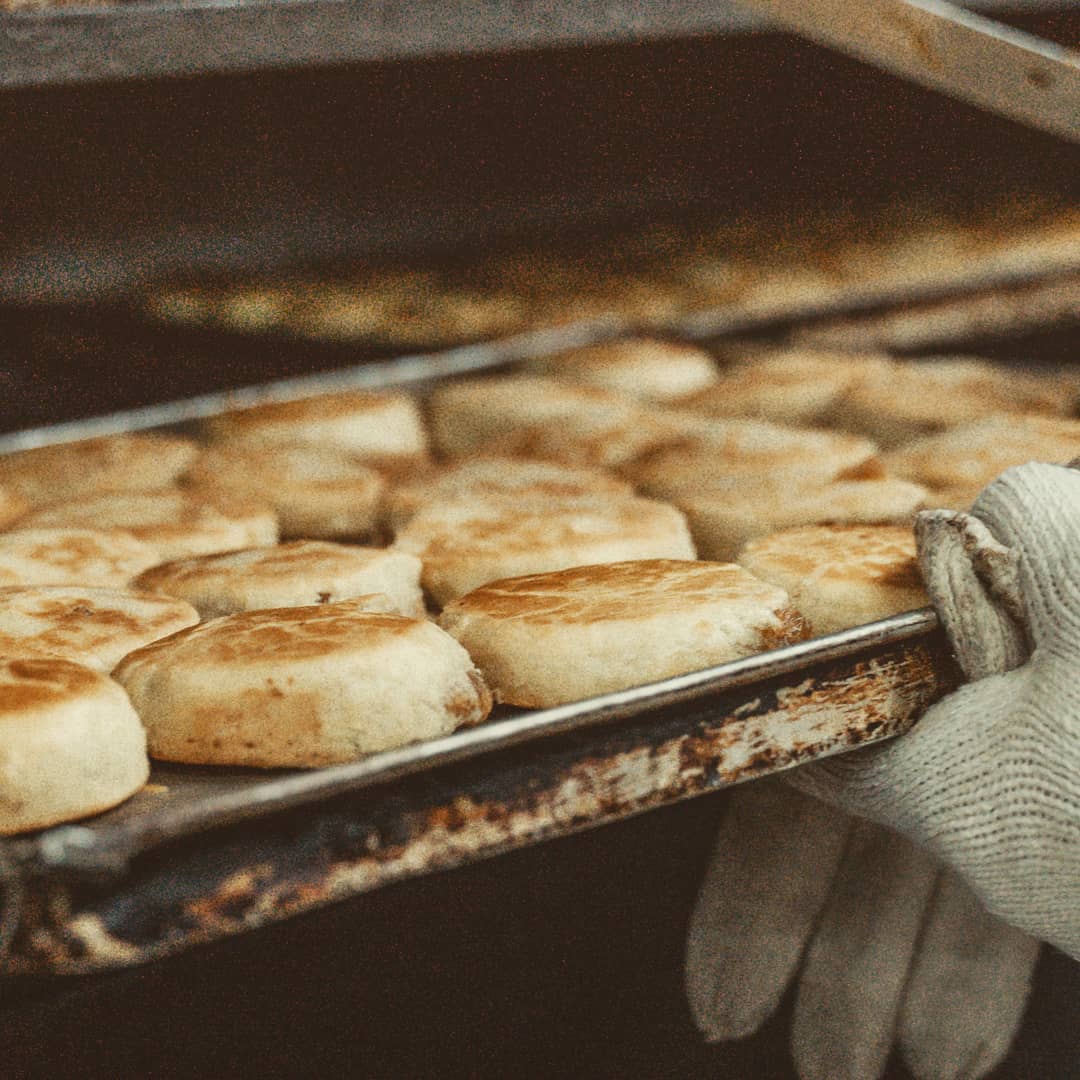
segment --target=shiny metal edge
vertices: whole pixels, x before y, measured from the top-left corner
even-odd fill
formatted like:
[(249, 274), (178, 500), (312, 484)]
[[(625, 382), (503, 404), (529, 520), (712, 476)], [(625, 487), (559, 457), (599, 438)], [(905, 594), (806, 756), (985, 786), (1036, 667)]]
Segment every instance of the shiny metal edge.
[(602, 0), (550, 3), (539, 0), (446, 0), (412, 3), (389, 0), (191, 0), (184, 2), (140, 2), (0, 9), (0, 86), (40, 86), (93, 81), (245, 71), (285, 67), (625, 41), (668, 36), (744, 32), (756, 24), (752, 16), (731, 2), (684, 4), (677, 0), (635, 1), (615, 4)]
[(845, 0), (743, 0), (748, 6), (807, 38), (852, 55), (879, 68), (1065, 139), (1080, 143), (1080, 56), (1073, 50), (961, 8), (947, 0), (878, 0), (873, 4), (854, 5)]
[[(176, 0), (27, 6), (0, 10), (0, 87), (43, 86), (108, 80), (248, 71), (283, 67), (602, 43), (705, 34), (740, 34), (770, 29), (770, 24), (735, 2), (681, 3), (676, 0), (631, 0), (616, 4), (603, 0), (565, 2), (479, 0), (409, 3), (392, 0), (357, 3), (350, 0)], [(1058, 0), (973, 0), (966, 6), (980, 10), (1047, 11), (1069, 6)]]
[(800, 307), (779, 311), (743, 312), (719, 307), (685, 314), (664, 321), (662, 331), (693, 340), (706, 340), (710, 338), (765, 331), (773, 327), (795, 328), (797, 324), (873, 315), (911, 306), (944, 304), (954, 300), (971, 299), (996, 291), (1052, 283), (1075, 274), (1079, 266), (1074, 258), (1066, 258), (1055, 264), (1041, 267), (1034, 273), (1021, 270), (996, 271), (992, 270), (970, 273), (961, 281), (886, 289), (868, 286), (861, 292), (846, 287), (842, 302), (810, 302)]
[(793, 674), (877, 648), (892, 646), (935, 632), (939, 624), (933, 609), (926, 608), (692, 673), (574, 703), (485, 724), (436, 739), (377, 754), (352, 763), (270, 777), (264, 782), (231, 793), (207, 798), (194, 807), (169, 813), (167, 824), (151, 815), (98, 831), (79, 825), (58, 826), (29, 839), (10, 841), (9, 848), (22, 866), (58, 869), (118, 864), (165, 841), (370, 787), (561, 734), (575, 733), (639, 717), (657, 710)]
[(493, 341), (357, 364), (351, 367), (266, 382), (107, 414), (0, 434), (0, 454), (95, 437), (171, 426), (258, 404), (286, 401), (336, 392), (404, 386), (495, 369), (522, 360), (588, 344), (629, 332), (631, 328), (623, 319), (611, 318), (592, 320), (558, 328), (530, 331)]
[[(814, 303), (777, 311), (750, 313), (720, 307), (680, 315), (644, 328), (615, 315), (555, 327), (532, 329), (498, 339), (356, 364), (350, 367), (293, 377), (95, 416), (0, 434), (0, 454), (84, 439), (188, 423), (233, 409), (342, 391), (420, 384), (438, 379), (496, 370), (512, 363), (638, 332), (702, 341), (743, 334), (793, 329), (802, 323), (857, 317), (900, 306), (940, 304), (978, 296), (995, 290), (1049, 283), (1077, 272), (1076, 260), (1063, 260), (1060, 264), (1042, 268), (1036, 273), (1018, 271), (977, 273), (959, 282), (903, 289), (871, 290), (830, 303)], [(223, 340), (230, 334), (220, 330)]]

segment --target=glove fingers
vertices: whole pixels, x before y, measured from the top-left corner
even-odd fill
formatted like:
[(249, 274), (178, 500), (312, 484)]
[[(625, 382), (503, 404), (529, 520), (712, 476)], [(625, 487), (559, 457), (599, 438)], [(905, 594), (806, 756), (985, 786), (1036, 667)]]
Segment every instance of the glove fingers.
[(1027, 660), (1028, 651), (1023, 630), (1023, 602), (1019, 587), (1016, 553), (1000, 544), (981, 521), (967, 514), (938, 510), (919, 513), (915, 527), (920, 563), (929, 596), (939, 615), (965, 675), (971, 680), (1011, 670)]
[(899, 836), (864, 822), (856, 824), (801, 973), (792, 1030), (792, 1054), (801, 1080), (875, 1080), (882, 1072), (890, 1052), (906, 980), (924, 916), (938, 872), (936, 862)]
[(899, 1039), (904, 1060), (916, 1080), (972, 1080), (986, 1075), (1004, 1059), (1021, 1023), (1039, 950), (1039, 942), (991, 915), (958, 876), (946, 870), (940, 878), (902, 1004)]
[(842, 812), (805, 797), (781, 783), (757, 782), (733, 790), (691, 919), (686, 951), (686, 990), (694, 1020), (710, 1042), (738, 1038), (754, 1033), (774, 1012), (798, 964), (840, 860), (852, 820)]
[(1080, 475), (1075, 470), (1036, 462), (1007, 470), (978, 496), (972, 511), (1002, 543), (1017, 552), (1019, 578), (1027, 614), (1029, 634), (1035, 646), (1064, 642), (1074, 647), (1080, 632), (1080, 521)]

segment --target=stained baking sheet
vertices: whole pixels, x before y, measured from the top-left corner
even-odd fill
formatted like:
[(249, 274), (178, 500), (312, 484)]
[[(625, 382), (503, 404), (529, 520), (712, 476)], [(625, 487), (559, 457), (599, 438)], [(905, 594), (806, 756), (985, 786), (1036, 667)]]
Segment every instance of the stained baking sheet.
[[(502, 717), (442, 738), (372, 755), (356, 762), (315, 770), (264, 770), (181, 766), (156, 763), (146, 789), (119, 807), (83, 824), (56, 827), (31, 838), (9, 842), (10, 851), (25, 865), (35, 864), (56, 869), (106, 870), (166, 840), (385, 783), (429, 769), (434, 769), (568, 732), (581, 732), (644, 717), (662, 710), (723, 695), (778, 678), (796, 687), (810, 669), (930, 636), (937, 627), (935, 614), (927, 609), (652, 684), (561, 707), (532, 712), (501, 710)], [(846, 717), (842, 723), (820, 725), (814, 736), (799, 732), (800, 760), (809, 760), (894, 735), (897, 730)], [(778, 732), (774, 744), (758, 746), (758, 752), (781, 747), (785, 740)], [(778, 758), (778, 769), (789, 764)]]
[(86, 824), (62, 827), (0, 848), (6, 877), (0, 897), (0, 970), (10, 974), (75, 973), (145, 962), (200, 943), (235, 934), (401, 880), (447, 869), (596, 826), (903, 733), (926, 707), (958, 683), (932, 613), (916, 612), (843, 634), (573, 706), (494, 721), (472, 731), (319, 772), (271, 774), (156, 767), (151, 786), (127, 806)]

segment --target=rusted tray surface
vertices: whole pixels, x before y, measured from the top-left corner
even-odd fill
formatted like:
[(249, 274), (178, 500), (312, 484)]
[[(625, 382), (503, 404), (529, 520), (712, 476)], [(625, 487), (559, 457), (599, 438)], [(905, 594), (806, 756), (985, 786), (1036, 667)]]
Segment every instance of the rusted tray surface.
[[(20, 863), (76, 872), (105, 871), (167, 840), (360, 789), (560, 734), (589, 731), (603, 738), (595, 729), (643, 717), (676, 706), (698, 703), (749, 687), (737, 716), (756, 717), (769, 741), (756, 740), (756, 753), (768, 757), (775, 747), (778, 759), (784, 746), (804, 760), (896, 733), (896, 724), (883, 724), (876, 708), (870, 706), (865, 717), (802, 714), (803, 703), (793, 709), (777, 699), (780, 716), (773, 718), (753, 693), (756, 683), (779, 678), (795, 699), (803, 695), (801, 676), (814, 667), (865, 655), (872, 671), (876, 671), (873, 650), (884, 652), (912, 641), (928, 638), (937, 627), (936, 616), (929, 608), (664, 681), (556, 708), (534, 711), (505, 709), (483, 725), (440, 738), (369, 756), (356, 762), (314, 770), (269, 770), (156, 764), (146, 789), (119, 807), (83, 824), (54, 827), (32, 838), (8, 842), (9, 849)], [(867, 682), (862, 688), (872, 695), (875, 687)]]
[(925, 610), (682, 677), (558, 709), (511, 717), (438, 740), (321, 771), (276, 773), (155, 767), (149, 787), (127, 805), (82, 825), (65, 826), (3, 845), (6, 879), (1, 920), (6, 947), (5, 973), (82, 972), (143, 962), (414, 876), (441, 870), (570, 833), (900, 734), (932, 702), (958, 683), (933, 614)]

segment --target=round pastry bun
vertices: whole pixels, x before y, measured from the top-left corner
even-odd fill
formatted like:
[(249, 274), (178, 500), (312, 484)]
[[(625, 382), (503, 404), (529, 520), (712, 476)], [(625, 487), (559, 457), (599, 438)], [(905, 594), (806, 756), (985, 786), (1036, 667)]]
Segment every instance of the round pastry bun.
[(917, 511), (929, 505), (929, 495), (926, 488), (908, 481), (888, 477), (860, 480), (839, 480), (819, 486), (767, 482), (758, 477), (734, 477), (727, 487), (716, 484), (697, 494), (690, 492), (675, 497), (676, 505), (685, 513), (700, 557), (710, 559), (733, 560), (749, 541), (780, 530), (808, 524), (908, 524)]
[(434, 390), (427, 405), (437, 451), (448, 457), (461, 457), (486, 449), (501, 451), (501, 444), (524, 429), (544, 425), (597, 424), (624, 420), (640, 413), (640, 407), (636, 402), (594, 387), (574, 385), (544, 376), (527, 374), (462, 380), (445, 384)]
[(694, 671), (805, 638), (806, 628), (783, 590), (762, 582), (736, 565), (694, 561), (646, 560), (586, 566), (492, 582), (447, 605), (438, 622), (467, 648), (499, 701), (521, 706), (548, 707)]
[(211, 440), (253, 445), (309, 443), (350, 453), (367, 463), (394, 465), (426, 458), (428, 450), (427, 437), (417, 405), (409, 394), (389, 391), (349, 391), (292, 401), (265, 404), (208, 418), (203, 424)]
[(71, 585), (0, 588), (0, 657), (39, 657), (68, 659), (107, 673), (128, 652), (199, 622), (196, 610), (184, 600), (132, 591)]
[(708, 415), (726, 417), (759, 418), (796, 426), (812, 426), (826, 416), (836, 400), (869, 370), (890, 364), (888, 360), (878, 355), (861, 355), (796, 348), (757, 355), (721, 369), (713, 385), (678, 403), (679, 407)]
[(555, 377), (596, 386), (632, 397), (661, 402), (674, 400), (704, 389), (716, 381), (716, 368), (710, 353), (693, 345), (656, 339), (631, 338), (592, 345), (532, 361), (530, 367)]
[(384, 499), (384, 514), (387, 525), (396, 533), (423, 507), (442, 501), (497, 496), (520, 496), (526, 498), (559, 498), (600, 494), (633, 495), (630, 484), (595, 468), (569, 466), (556, 463), (493, 456), (467, 460), (437, 469), (393, 485)]
[(0, 659), (0, 834), (7, 835), (42, 828), (101, 812), (128, 798), (141, 788), (149, 775), (145, 731), (122, 688), (105, 675), (71, 661), (55, 659)]
[(235, 500), (265, 503), (275, 512), (282, 537), (325, 539), (368, 537), (379, 525), (381, 502), (386, 483), (381, 474), (344, 451), (304, 444), (247, 445), (242, 443), (223, 443), (205, 449), (188, 472), (185, 481), (199, 492), (206, 493), (221, 505)]
[(657, 449), (684, 439), (687, 417), (658, 407), (648, 411), (644, 409), (599, 411), (594, 414), (583, 414), (518, 429), (491, 444), (492, 451), (504, 455), (563, 464), (574, 467), (617, 469)]
[(308, 606), (367, 597), (369, 609), (417, 617), (424, 615), (424, 602), (420, 583), (421, 561), (414, 556), (397, 550), (351, 546), (322, 541), (298, 541), (168, 562), (151, 568), (135, 580), (134, 587), (183, 599), (194, 606), (203, 620), (248, 610)]
[(587, 496), (575, 499), (545, 499), (531, 500), (504, 498), (457, 500), (423, 508), (399, 533), (394, 547), (417, 555), (423, 563), (422, 582), (428, 594), (441, 606), (490, 581), (596, 563), (658, 558), (693, 559), (696, 555), (684, 516), (668, 504), (630, 497)]
[(197, 453), (196, 444), (191, 439), (168, 435), (128, 433), (42, 447), (0, 456), (0, 484), (13, 491), (34, 506), (84, 499), (95, 494), (145, 490), (168, 486), (191, 464)]
[(699, 493), (718, 483), (722, 487), (730, 487), (731, 477), (742, 477), (748, 482), (776, 483), (780, 478), (789, 483), (821, 484), (837, 479), (867, 479), (884, 474), (875, 444), (862, 437), (826, 430), (792, 428), (757, 420), (716, 419), (692, 429), (692, 436), (647, 454), (620, 470), (644, 493), (657, 498), (674, 498), (684, 493)]
[(263, 767), (313, 767), (354, 760), (362, 755), (448, 734), (460, 726), (481, 722), (491, 709), (491, 696), (464, 649), (432, 622), (364, 611), (359, 601), (314, 606), (245, 612), (213, 620), (131, 654), (117, 668), (113, 676), (125, 687), (146, 728), (152, 757), (195, 764), (226, 764)]
[(9, 487), (0, 483), (0, 530), (8, 528), (16, 524), (31, 508), (29, 501)]
[(787, 591), (795, 608), (806, 618), (815, 637), (882, 619), (890, 615), (924, 607), (929, 603), (919, 570), (912, 527), (885, 525), (814, 525), (785, 530), (749, 543), (737, 560), (754, 575)]
[(1002, 415), (988, 418), (914, 441), (889, 453), (886, 459), (890, 470), (924, 484), (934, 490), (961, 492), (972, 501), (979, 490), (1007, 468), (1032, 461), (1052, 463), (1067, 462), (1080, 454), (1080, 419), (1058, 417)]
[(161, 561), (156, 549), (124, 533), (90, 529), (28, 528), (0, 534), (0, 586), (83, 585), (110, 588), (125, 588), (138, 573)]
[(922, 436), (938, 432), (998, 413), (1026, 413), (1063, 414), (1071, 403), (1072, 391), (1064, 380), (1013, 372), (993, 362), (967, 357), (935, 357), (912, 361), (899, 361), (871, 367), (838, 398), (827, 419), (835, 426), (869, 436), (887, 449)]
[(27, 528), (93, 528), (125, 533), (153, 547), (163, 561), (277, 542), (278, 536), (276, 518), (265, 505), (235, 500), (219, 503), (216, 499), (175, 488), (164, 488), (153, 491), (98, 495), (39, 510), (23, 519), (20, 525)]

